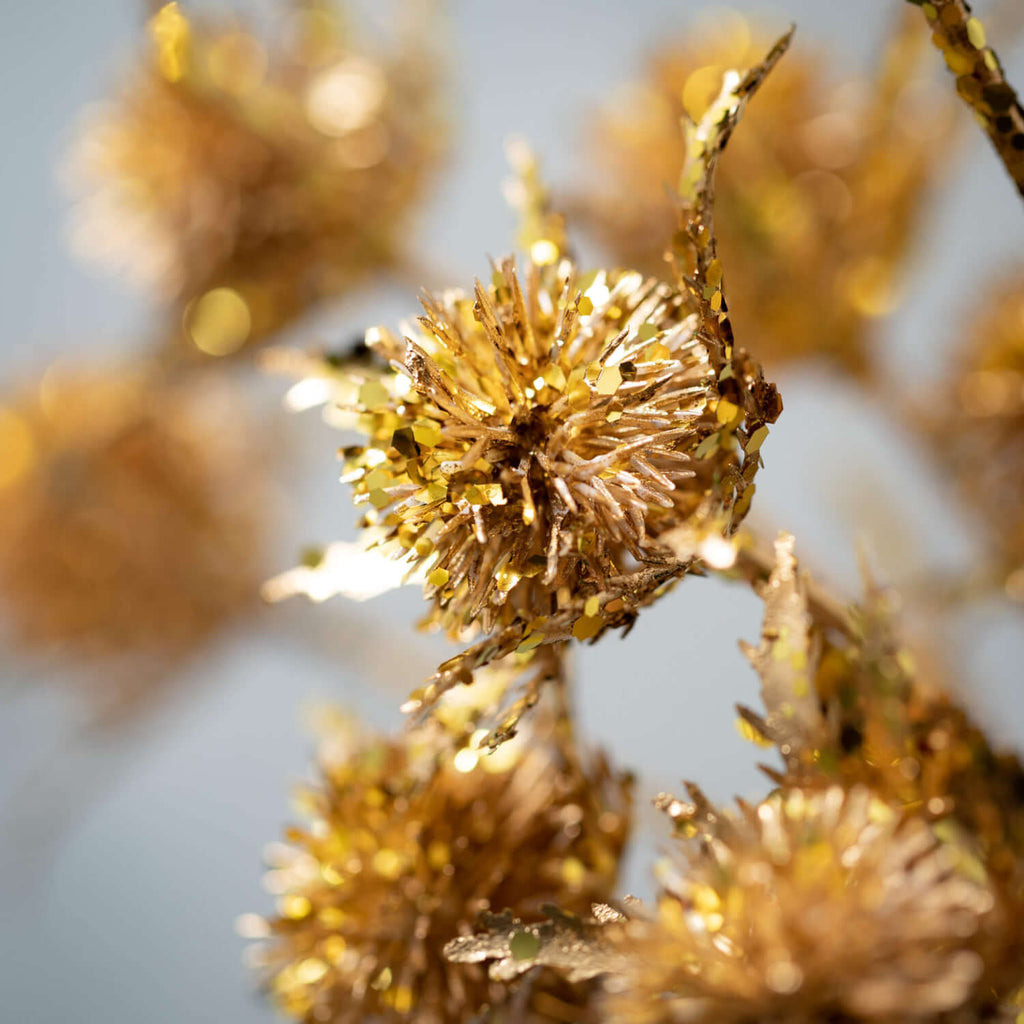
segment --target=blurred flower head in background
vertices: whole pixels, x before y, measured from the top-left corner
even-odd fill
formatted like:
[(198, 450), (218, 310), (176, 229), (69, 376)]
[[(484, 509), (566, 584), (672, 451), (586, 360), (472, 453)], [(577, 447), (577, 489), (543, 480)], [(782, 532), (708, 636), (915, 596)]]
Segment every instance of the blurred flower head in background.
[(56, 655), (78, 669), (85, 669), (100, 704), (139, 696), (154, 673), (160, 673), (254, 603), (267, 515), (263, 469), (245, 443), (245, 415), (237, 397), (220, 382), (192, 380), (188, 388), (155, 381), (145, 370), (85, 373), (55, 363), (36, 384), (0, 407), (0, 601), (14, 647), (26, 654)]
[[(486, 1004), (504, 1002), (508, 992), (489, 981), (483, 966), (447, 963), (442, 953), (445, 942), (468, 931), (481, 912), (509, 908), (534, 920), (548, 901), (582, 912), (611, 896), (630, 823), (630, 780), (613, 772), (601, 755), (584, 755), (572, 740), (568, 719), (540, 714), (523, 736), (492, 754), (480, 752), (474, 739), (451, 734), (434, 722), (390, 740), (343, 723), (327, 730), (319, 754), (321, 782), (300, 792), (297, 803), (312, 825), (287, 831), (288, 845), (271, 847), (267, 888), (278, 897), (278, 915), (267, 923), (248, 915), (240, 923), (242, 932), (269, 940), (254, 951), (275, 1002), (285, 1013), (305, 1021), (357, 1021), (373, 1016), (435, 1022), (468, 1021)], [(544, 1017), (544, 1005), (578, 1010), (587, 993), (552, 980), (532, 994), (537, 1013)]]
[(258, 33), (235, 21), (187, 16), (179, 3), (164, 4), (149, 22), (149, 48), (118, 99), (93, 112), (72, 154), (70, 173), (81, 195), (73, 233), (78, 249), (140, 279), (183, 320), (174, 330), (205, 354), (224, 357), (289, 322), (317, 300), (341, 294), (373, 272), (395, 267), (407, 257), (409, 218), (445, 146), (436, 59), (427, 50), (425, 26), (411, 26), (391, 53), (372, 56), (354, 37), (340, 4), (308, 0), (279, 9), (274, 33)]
[(963, 500), (987, 528), (989, 546), (995, 562), (995, 584), (1016, 602), (1024, 601), (1024, 266), (1007, 273), (979, 295), (960, 331), (946, 383), (934, 402), (920, 414), (926, 434), (940, 465), (950, 472)]
[[(797, 47), (768, 80), (720, 165), (715, 223), (730, 290), (732, 316), (737, 335), (770, 373), (787, 361), (825, 354), (856, 374), (867, 371), (872, 321), (892, 311), (900, 299), (904, 266), (930, 192), (948, 160), (953, 102), (932, 80), (932, 57), (912, 11), (890, 38), (873, 80), (826, 85), (828, 56)], [(648, 56), (645, 75), (614, 94), (593, 120), (587, 152), (591, 187), (574, 201), (583, 218), (620, 264), (665, 276), (672, 197), (686, 147), (678, 127), (681, 116), (700, 117), (716, 94), (726, 69), (750, 65), (766, 51), (765, 37), (737, 13), (722, 13), (680, 44), (662, 44)]]

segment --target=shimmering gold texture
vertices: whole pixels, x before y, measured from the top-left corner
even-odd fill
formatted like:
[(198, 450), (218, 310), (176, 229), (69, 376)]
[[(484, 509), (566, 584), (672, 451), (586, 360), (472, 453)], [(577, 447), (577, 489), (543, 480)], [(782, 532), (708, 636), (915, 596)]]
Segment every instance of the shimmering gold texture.
[(950, 1024), (1016, 1020), (1024, 957), (1024, 774), (1015, 756), (997, 754), (982, 731), (938, 687), (926, 685), (896, 634), (890, 600), (875, 586), (861, 606), (845, 608), (811, 583), (797, 568), (791, 536), (778, 540), (774, 565), (761, 592), (766, 607), (761, 642), (745, 649), (761, 680), (764, 716), (742, 708), (744, 728), (754, 740), (779, 746), (785, 770), (766, 769), (779, 789), (757, 805), (740, 802), (736, 811), (717, 807), (691, 782), (688, 801), (663, 794), (655, 801), (673, 821), (686, 858), (659, 864), (661, 892), (654, 912), (629, 904), (624, 915), (603, 907), (585, 921), (551, 912), (547, 921), (533, 924), (503, 914), (483, 920), (479, 935), (451, 943), (447, 954), (460, 962), (490, 962), (491, 977), (512, 981), (542, 964), (574, 980), (602, 978), (604, 1018), (638, 1024), (693, 1022), (820, 1024), (824, 1021)]
[(628, 557), (644, 562), (668, 553), (658, 539), (663, 530), (695, 515), (721, 515), (732, 505), (733, 490), (715, 480), (735, 481), (739, 464), (733, 451), (721, 448), (701, 459), (694, 454), (705, 439), (720, 429), (713, 368), (682, 293), (628, 272), (597, 273), (580, 279), (572, 263), (528, 264), (522, 283), (512, 260), (506, 260), (487, 287), (478, 285), (472, 298), (453, 293), (425, 301), (417, 331), (406, 342), (382, 330), (374, 335), (373, 348), (406, 372), (385, 386), (369, 381), (361, 391), (371, 446), (350, 452), (345, 463), (357, 496), (375, 509), (368, 522), (383, 521), (403, 546), (430, 563), (426, 593), (437, 603), (436, 619), (454, 635), (476, 622), (486, 631), (555, 610), (560, 586), (575, 596), (596, 593), (623, 571)]
[[(505, 987), (489, 980), (482, 966), (447, 963), (441, 952), (447, 941), (467, 932), (480, 912), (510, 908), (529, 919), (539, 919), (546, 901), (581, 912), (611, 894), (629, 824), (629, 783), (613, 774), (602, 757), (582, 757), (566, 731), (567, 721), (549, 722), (493, 755), (480, 754), (472, 744), (453, 747), (431, 726), (395, 739), (352, 737), (339, 750), (337, 735), (321, 750), (322, 781), (299, 797), (312, 826), (288, 831), (289, 848), (275, 853), (267, 887), (279, 896), (279, 915), (270, 922), (270, 940), (262, 952), (270, 991), (281, 1009), (300, 1020), (342, 1022), (381, 1018), (433, 1022), (468, 1021), (488, 1005), (499, 1006), (508, 998)], [(584, 1012), (586, 992), (552, 978), (529, 983), (516, 1006), (517, 1019), (580, 1019)]]
[(176, 2), (163, 5), (150, 23), (151, 49), (118, 100), (95, 116), (79, 142), (72, 163), (85, 193), (75, 228), (80, 247), (140, 277), (178, 310), (180, 340), (210, 356), (227, 356), (303, 313), (314, 300), (341, 293), (368, 275), (403, 260), (409, 216), (443, 144), (434, 66), (419, 41), (389, 55), (369, 56), (353, 39), (338, 7), (310, 0), (278, 12), (278, 38), (273, 43), (234, 23), (190, 19)]
[(740, 1024), (763, 1021), (809, 1024), (830, 1020), (890, 1022), (934, 1020), (966, 1003), (982, 974), (982, 959), (969, 945), (982, 917), (993, 908), (991, 889), (958, 865), (956, 848), (944, 845), (923, 821), (901, 820), (898, 811), (859, 787), (847, 792), (836, 786), (818, 793), (792, 789), (732, 815), (710, 808), (690, 830), (696, 838), (683, 840), (686, 859), (682, 866), (662, 865), (662, 891), (654, 919), (638, 918), (620, 929), (617, 939), (629, 961), (621, 975), (609, 981), (607, 1009), (613, 1019), (654, 1024), (677, 1021)]
[(989, 531), (988, 543), (995, 566), (995, 581), (1011, 599), (1024, 602), (1024, 267), (1019, 267), (981, 296), (960, 331), (950, 371), (942, 390), (921, 417), (926, 437), (940, 465), (950, 475), (966, 505), (978, 515)]
[[(861, 375), (868, 370), (873, 323), (894, 308), (900, 296), (903, 271), (930, 185), (947, 163), (952, 106), (921, 71), (927, 48), (911, 13), (892, 35), (872, 81), (827, 85), (828, 54), (797, 50), (774, 72), (720, 166), (716, 218), (721, 255), (728, 269), (732, 311), (737, 334), (770, 372), (786, 361), (824, 355)], [(715, 94), (725, 69), (745, 66), (765, 51), (766, 44), (743, 18), (732, 14), (681, 44), (663, 46), (648, 58), (645, 76), (620, 91), (596, 116), (587, 153), (596, 183), (580, 204), (588, 222), (618, 260), (663, 277), (671, 233), (666, 218), (686, 145), (677, 128), (681, 115), (700, 116)]]
[[(252, 602), (259, 571), (258, 555), (265, 517), (258, 472), (241, 445), (245, 421), (230, 394), (195, 381), (187, 388), (158, 384), (145, 372), (82, 373), (56, 366), (47, 372), (38, 386), (0, 408), (0, 599), (17, 647), (38, 653), (57, 652), (81, 665), (126, 656), (145, 659), (150, 670), (164, 669)], [(130, 689), (148, 676), (133, 662), (140, 675), (98, 671), (111, 688)]]
[(1024, 197), (1024, 110), (1014, 89), (1006, 79), (995, 51), (988, 44), (984, 27), (965, 0), (908, 0), (921, 8), (933, 32), (932, 41), (942, 52), (947, 67), (956, 77), (957, 92), (972, 110), (1020, 192)]

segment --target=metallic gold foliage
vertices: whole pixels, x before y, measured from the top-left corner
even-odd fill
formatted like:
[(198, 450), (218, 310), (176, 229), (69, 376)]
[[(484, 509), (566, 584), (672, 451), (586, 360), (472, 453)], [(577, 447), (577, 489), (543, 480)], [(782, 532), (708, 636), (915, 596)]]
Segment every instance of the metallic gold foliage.
[(806, 786), (818, 779), (824, 782), (862, 783), (889, 799), (934, 819), (953, 817), (977, 839), (988, 858), (1002, 871), (1017, 872), (1016, 859), (1024, 854), (1024, 772), (1015, 757), (995, 752), (982, 732), (943, 690), (923, 677), (895, 628), (891, 595), (873, 585), (861, 606), (852, 609), (845, 635), (818, 622), (803, 596), (803, 585), (794, 562), (791, 538), (783, 536), (777, 544), (778, 561), (765, 594), (766, 614), (760, 647), (745, 648), (761, 678), (766, 710), (764, 719), (746, 711), (745, 718), (760, 734), (781, 748), (788, 782)]
[[(610, 627), (626, 625), (676, 577), (701, 568), (711, 541), (725, 546), (749, 508), (768, 424), (778, 416), (782, 403), (755, 363), (733, 343), (711, 219), (714, 165), (750, 97), (788, 45), (788, 36), (749, 74), (727, 76), (718, 102), (691, 131), (693, 139), (679, 200), (680, 235), (686, 242), (677, 285), (652, 281), (631, 270), (581, 272), (564, 253), (564, 224), (549, 208), (532, 160), (520, 154), (517, 197), (531, 254), (522, 277), (510, 258), (495, 267), (489, 283), (477, 283), (472, 297), (454, 291), (423, 299), (424, 314), (399, 337), (382, 327), (370, 330), (365, 343), (393, 367), (388, 374), (362, 361), (341, 372), (325, 365), (321, 377), (335, 380), (329, 419), (367, 434), (368, 444), (344, 449), (345, 475), (366, 512), (361, 523), (386, 550), (426, 574), (426, 594), (433, 604), (429, 621), (456, 637), (478, 628), (491, 635), (446, 663), (407, 706), (421, 711), (487, 661), (544, 644), (593, 639)], [(314, 375), (296, 387), (317, 389)]]
[(82, 666), (101, 660), (109, 667), (99, 673), (112, 689), (130, 690), (147, 675), (136, 660), (126, 678), (108, 665), (122, 655), (143, 660), (151, 671), (167, 666), (254, 602), (265, 515), (261, 475), (240, 444), (246, 429), (236, 401), (223, 387), (192, 381), (189, 387), (157, 383), (147, 371), (85, 374), (54, 365), (37, 385), (0, 407), (0, 597), (15, 647), (35, 653), (56, 652)]
[(742, 805), (735, 816), (715, 809), (684, 841), (685, 862), (661, 866), (662, 891), (654, 918), (640, 916), (607, 934), (627, 959), (626, 969), (608, 980), (607, 1010), (613, 1019), (641, 1022), (735, 1022), (774, 1021), (801, 1024), (824, 1021), (936, 1021), (974, 999), (981, 1005), (988, 995), (979, 988), (983, 962), (970, 941), (994, 903), (991, 888), (960, 866), (957, 847), (944, 843), (923, 820), (901, 818), (898, 810), (862, 788), (831, 788), (820, 791), (787, 790), (754, 807)]
[(312, 825), (287, 832), (288, 848), (275, 850), (267, 887), (279, 896), (279, 914), (269, 922), (269, 941), (260, 954), (272, 996), (285, 1013), (306, 1021), (355, 1021), (370, 1018), (464, 1022), (486, 1008), (515, 1019), (579, 1019), (585, 1011), (587, 992), (554, 978), (531, 978), (518, 1003), (478, 965), (448, 963), (441, 952), (448, 941), (469, 933), (478, 914), (508, 908), (527, 921), (540, 920), (542, 904), (552, 902), (581, 913), (611, 894), (630, 820), (629, 781), (615, 775), (601, 756), (585, 757), (576, 749), (563, 718), (546, 722), (528, 736), (489, 756), (464, 739), (453, 745), (435, 722), (396, 739), (332, 736), (321, 752), (321, 781), (301, 794), (300, 802)]
[(1024, 110), (1014, 89), (1006, 79), (995, 51), (988, 44), (984, 27), (965, 0), (908, 0), (921, 8), (933, 32), (932, 41), (942, 52), (947, 67), (956, 77), (957, 92), (972, 110), (1020, 192), (1024, 197)]
[(995, 565), (995, 582), (1013, 600), (1024, 601), (1024, 266), (1010, 273), (979, 298), (958, 335), (957, 349), (941, 392), (919, 419), (939, 465), (950, 475), (964, 502), (987, 528), (990, 553)]
[(372, 56), (355, 41), (338, 6), (317, 0), (305, 0), (279, 12), (279, 41), (273, 42), (234, 22), (189, 18), (177, 3), (164, 4), (150, 21), (150, 49), (118, 99), (93, 117), (78, 143), (71, 165), (85, 194), (74, 233), (89, 254), (113, 260), (149, 283), (162, 300), (175, 303), (182, 321), (176, 333), (207, 355), (226, 356), (299, 315), (315, 300), (340, 293), (372, 272), (402, 260), (408, 217), (443, 146), (435, 65), (422, 45), (422, 31), (392, 54)]
[[(951, 106), (921, 72), (924, 43), (910, 11), (888, 41), (872, 81), (827, 85), (828, 53), (794, 52), (772, 76), (720, 168), (716, 221), (722, 257), (728, 268), (732, 311), (739, 337), (767, 368), (821, 354), (860, 374), (869, 370), (869, 342), (876, 319), (892, 310), (900, 298), (901, 272), (931, 184), (947, 161)], [(724, 16), (683, 43), (664, 45), (648, 58), (644, 76), (625, 88), (604, 107), (593, 122), (588, 158), (595, 169), (593, 188), (579, 203), (589, 223), (619, 261), (662, 276), (667, 272), (664, 261), (671, 240), (665, 217), (687, 144), (677, 130), (681, 115), (700, 117), (715, 94), (726, 69), (744, 66), (767, 48), (764, 39), (739, 15)]]

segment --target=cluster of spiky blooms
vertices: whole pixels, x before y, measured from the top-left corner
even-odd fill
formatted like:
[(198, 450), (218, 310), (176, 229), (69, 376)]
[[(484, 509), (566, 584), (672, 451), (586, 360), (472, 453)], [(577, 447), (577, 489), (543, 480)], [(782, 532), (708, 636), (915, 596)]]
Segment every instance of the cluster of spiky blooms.
[(478, 282), (472, 297), (455, 291), (422, 300), (425, 314), (400, 337), (381, 327), (367, 332), (366, 349), (380, 360), (345, 365), (329, 416), (334, 424), (364, 431), (369, 443), (342, 450), (357, 502), (370, 506), (361, 521), (381, 548), (426, 573), (426, 594), (434, 606), (428, 621), (457, 638), (478, 628), (491, 635), (445, 664), (409, 706), (423, 709), (484, 662), (542, 644), (596, 637), (608, 628), (626, 624), (675, 577), (733, 555), (730, 539), (749, 508), (763, 440), (782, 406), (777, 393), (743, 350), (735, 348), (712, 225), (713, 177), (718, 158), (748, 100), (788, 46), (788, 35), (745, 76), (732, 72), (702, 123), (690, 125), (691, 144), (680, 184), (679, 236), (687, 241), (674, 285), (629, 270), (580, 272), (564, 252), (564, 225), (548, 209), (532, 163), (521, 161), (520, 201), (530, 257), (522, 280), (511, 258), (496, 266), (488, 284)]
[(108, 663), (119, 655), (145, 660), (153, 671), (161, 671), (252, 602), (265, 517), (258, 471), (235, 442), (241, 410), (225, 387), (157, 385), (147, 372), (84, 375), (55, 365), (33, 389), (0, 410), (0, 596), (15, 647), (37, 653), (53, 652), (71, 657), (80, 664), (103, 658), (102, 687), (116, 690), (106, 696), (120, 700), (149, 676), (134, 659), (131, 672), (116, 672)]
[(752, 738), (779, 746), (785, 769), (766, 769), (780, 788), (764, 802), (729, 812), (716, 807), (691, 783), (691, 803), (664, 795), (656, 801), (672, 818), (686, 855), (683, 866), (665, 862), (657, 911), (630, 910), (628, 918), (608, 913), (591, 922), (554, 917), (542, 926), (495, 916), (484, 922), (487, 934), (451, 945), (449, 953), (461, 961), (495, 960), (492, 972), (510, 978), (542, 963), (576, 979), (604, 976), (602, 1013), (637, 1024), (688, 1021), (813, 1023), (821, 1020), (973, 1022), (1014, 1020), (1022, 976), (1024, 885), (1024, 773), (1015, 757), (995, 753), (984, 734), (946, 694), (921, 682), (894, 631), (891, 609), (876, 588), (862, 607), (848, 610), (832, 601), (797, 572), (791, 538), (783, 537), (764, 587), (765, 615), (761, 643), (746, 650), (761, 679), (765, 715), (741, 709)]
[[(872, 83), (846, 82), (830, 89), (822, 86), (823, 56), (793, 55), (771, 76), (720, 169), (716, 221), (723, 260), (728, 268), (733, 317), (739, 336), (770, 372), (786, 361), (826, 355), (858, 374), (869, 370), (872, 327), (900, 299), (902, 269), (929, 190), (945, 161), (953, 103), (934, 97), (920, 57), (927, 47), (911, 12), (893, 35)], [(732, 14), (680, 44), (663, 45), (648, 58), (645, 77), (623, 89), (594, 119), (588, 159), (596, 171), (591, 191), (578, 201), (589, 223), (616, 258), (662, 277), (671, 235), (666, 215), (685, 147), (677, 126), (683, 114), (699, 118), (715, 93), (725, 68), (747, 64), (766, 48), (742, 17)]]
[(188, 339), (207, 354), (225, 355), (281, 326), (318, 299), (338, 294), (368, 274), (401, 261), (409, 213), (443, 145), (437, 85), (431, 60), (422, 48), (422, 32), (401, 52), (373, 58), (354, 46), (340, 10), (332, 3), (306, 0), (289, 11), (276, 47), (235, 23), (188, 19), (177, 3), (165, 3), (151, 20), (151, 50), (119, 99), (87, 125), (73, 158), (73, 171), (85, 190), (76, 235), (88, 253), (113, 258), (154, 287), (161, 299), (179, 305)]
[(981, 298), (962, 329), (944, 390), (934, 405), (940, 413), (923, 410), (920, 419), (933, 451), (952, 478), (966, 504), (988, 526), (991, 553), (995, 564), (995, 583), (1016, 601), (1024, 600), (1024, 392), (1024, 266), (1009, 274)]
[[(489, 980), (482, 966), (450, 963), (443, 955), (444, 944), (469, 930), (480, 912), (509, 907), (529, 919), (540, 918), (542, 905), (551, 902), (582, 912), (611, 896), (630, 823), (630, 782), (612, 771), (602, 756), (587, 756), (577, 749), (566, 717), (537, 715), (531, 733), (491, 755), (481, 754), (470, 738), (453, 744), (449, 733), (432, 723), (394, 739), (333, 734), (321, 752), (321, 781), (301, 794), (300, 802), (313, 824), (287, 832), (289, 848), (276, 850), (268, 887), (279, 896), (279, 914), (261, 930), (270, 937), (260, 956), (274, 1000), (285, 1013), (306, 1021), (358, 1021), (370, 1018), (439, 1022), (468, 1021), (488, 1006), (498, 1009), (507, 1001), (507, 988)], [(534, 983), (513, 1011), (519, 1020), (580, 1019), (586, 1005), (586, 989), (551, 978)]]
[[(691, 785), (692, 803), (661, 797), (684, 845), (685, 864), (663, 867), (657, 910), (622, 913), (604, 904), (610, 880), (561, 843), (563, 797), (542, 788), (568, 771), (577, 812), (586, 786), (597, 786), (596, 828), (621, 795), (605, 772), (599, 785), (564, 744), (503, 747), (493, 790), (484, 775), (463, 793), (458, 773), (481, 772), (480, 749), (511, 737), (519, 709), (493, 735), (477, 729), (479, 707), (467, 718), (454, 756), (433, 746), (443, 715), (369, 758), (345, 755), (314, 799), (315, 828), (290, 836), (301, 852), (290, 854), (274, 884), (285, 900), (266, 954), (270, 983), (287, 1011), (313, 1022), (375, 1015), (463, 1021), (476, 1012), (622, 1020), (637, 1024), (857, 1021), (968, 1024), (1009, 1019), (1024, 973), (1024, 774), (1015, 758), (1000, 755), (947, 695), (923, 685), (896, 637), (889, 608), (876, 590), (853, 611), (815, 591), (798, 574), (790, 538), (781, 540), (771, 567), (730, 542), (752, 490), (760, 443), (779, 406), (776, 394), (733, 340), (712, 216), (713, 173), (744, 105), (789, 43), (786, 36), (746, 77), (732, 72), (699, 121), (686, 121), (671, 283), (646, 282), (637, 271), (603, 271), (582, 277), (565, 254), (564, 224), (549, 213), (532, 164), (526, 163), (519, 193), (530, 260), (522, 284), (511, 260), (496, 266), (489, 285), (424, 300), (425, 315), (400, 338), (379, 327), (367, 336), (368, 359), (343, 366), (330, 419), (365, 432), (370, 442), (342, 453), (371, 537), (386, 552), (425, 574), (433, 621), (456, 637), (477, 626), (490, 635), (446, 663), (409, 706), (443, 709), (455, 683), (513, 650), (538, 670), (522, 707), (559, 682), (562, 643), (626, 623), (674, 577), (713, 564), (714, 539), (729, 550), (720, 562), (761, 583), (766, 612), (761, 644), (746, 650), (761, 679), (765, 714), (742, 710), (743, 728), (784, 756), (776, 794), (723, 812)], [(553, 976), (583, 989), (559, 1004), (534, 1002)], [(621, 852), (618, 825), (597, 846)], [(496, 687), (502, 694), (522, 672), (518, 663)], [(430, 748), (425, 763), (408, 751), (420, 741)], [(506, 818), (527, 832), (502, 831)], [(552, 748), (564, 767), (550, 770)]]

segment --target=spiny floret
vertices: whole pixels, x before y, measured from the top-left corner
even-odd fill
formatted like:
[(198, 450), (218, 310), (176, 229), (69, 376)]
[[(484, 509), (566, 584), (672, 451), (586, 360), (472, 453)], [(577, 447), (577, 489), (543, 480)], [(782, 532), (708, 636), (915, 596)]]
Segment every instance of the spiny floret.
[(528, 264), (524, 290), (511, 260), (506, 260), (486, 287), (478, 283), (473, 299), (454, 291), (426, 300), (415, 333), (404, 342), (384, 330), (372, 332), (370, 344), (400, 370), (386, 385), (368, 379), (359, 395), (371, 444), (347, 452), (346, 471), (358, 498), (375, 506), (365, 522), (382, 524), (415, 561), (429, 561), (428, 594), (436, 601), (438, 618), (453, 634), (478, 621), (484, 630), (556, 610), (561, 592), (579, 596), (599, 591), (634, 562), (665, 560), (672, 552), (658, 540), (662, 533), (696, 516), (736, 523), (747, 508), (735, 498), (743, 484), (735, 440), (721, 441), (720, 429), (740, 427), (744, 411), (721, 396), (697, 321), (680, 291), (629, 272), (599, 272), (580, 279), (571, 262), (545, 267)]

